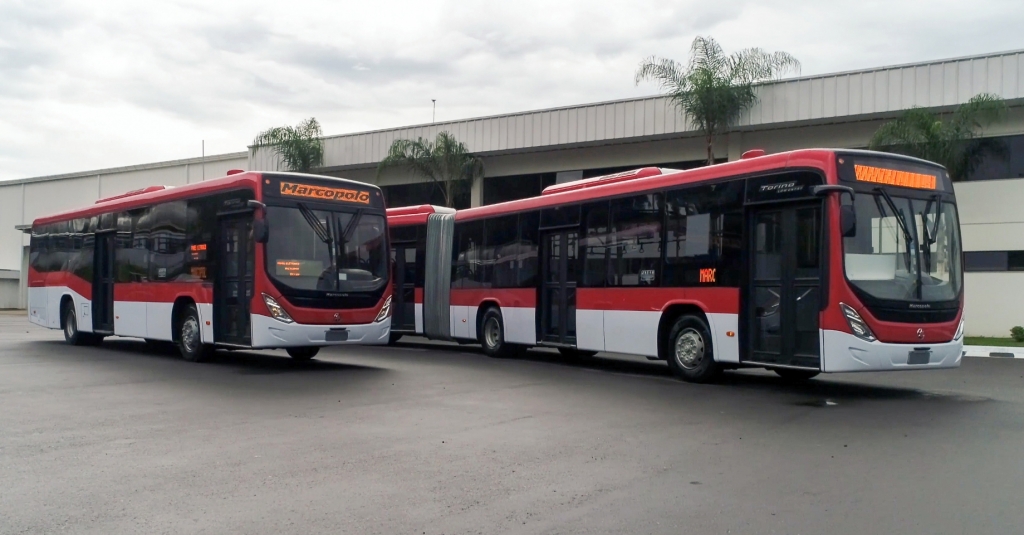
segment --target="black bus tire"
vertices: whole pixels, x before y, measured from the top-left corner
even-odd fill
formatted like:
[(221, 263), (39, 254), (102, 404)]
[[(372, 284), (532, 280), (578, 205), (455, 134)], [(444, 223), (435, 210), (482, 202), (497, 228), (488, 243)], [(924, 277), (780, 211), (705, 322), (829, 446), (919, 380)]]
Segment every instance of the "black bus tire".
[(481, 319), (478, 337), (481, 345), (485, 354), (493, 358), (507, 358), (515, 355), (518, 348), (504, 341), (504, 332), (503, 319), (500, 310), (494, 307), (486, 309)]
[(393, 345), (397, 343), (402, 337), (403, 335), (398, 333), (392, 332), (389, 335), (388, 345)]
[(89, 334), (80, 332), (78, 326), (76, 313), (73, 305), (65, 305), (62, 310), (63, 322), (63, 331), (66, 342), (71, 345), (78, 346), (89, 345)]
[(694, 315), (683, 315), (675, 320), (664, 343), (665, 357), (672, 372), (679, 378), (687, 382), (700, 383), (707, 383), (715, 380), (721, 375), (721, 366), (714, 361), (713, 345), (710, 330), (703, 319)]
[(181, 314), (181, 319), (177, 323), (177, 344), (182, 357), (188, 362), (204, 362), (213, 357), (215, 350), (211, 344), (204, 344), (201, 340), (201, 322), (196, 305), (189, 303)]
[(308, 346), (306, 347), (299, 347), (287, 348), (286, 351), (291, 358), (297, 361), (308, 361), (314, 358), (319, 352), (320, 348), (315, 346)]

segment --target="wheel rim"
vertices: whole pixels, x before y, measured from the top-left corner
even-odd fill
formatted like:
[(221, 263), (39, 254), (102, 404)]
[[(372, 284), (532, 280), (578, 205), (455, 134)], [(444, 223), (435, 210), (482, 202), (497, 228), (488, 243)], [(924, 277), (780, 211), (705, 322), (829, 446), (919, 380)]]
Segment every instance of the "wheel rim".
[(65, 333), (66, 337), (70, 339), (75, 337), (77, 330), (76, 320), (73, 312), (69, 311), (66, 318), (65, 323)]
[(674, 350), (674, 356), (677, 364), (684, 369), (691, 370), (696, 368), (700, 365), (704, 358), (705, 350), (705, 346), (703, 338), (699, 332), (691, 328), (687, 328), (676, 338)]
[(485, 322), (484, 331), (484, 338), (485, 342), (489, 348), (497, 348), (500, 344), (500, 327), (496, 318), (491, 317)]
[(183, 321), (181, 332), (181, 341), (185, 350), (190, 353), (194, 352), (198, 348), (199, 342), (199, 329), (198, 322), (194, 317), (190, 316)]

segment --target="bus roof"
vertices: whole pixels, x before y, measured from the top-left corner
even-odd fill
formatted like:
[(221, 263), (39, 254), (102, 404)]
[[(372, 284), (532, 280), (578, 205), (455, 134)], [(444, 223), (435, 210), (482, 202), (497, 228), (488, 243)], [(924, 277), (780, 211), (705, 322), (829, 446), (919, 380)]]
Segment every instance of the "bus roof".
[(277, 176), (314, 177), (319, 180), (329, 180), (377, 189), (376, 186), (337, 177), (298, 173), (262, 171), (248, 171), (181, 186), (152, 186), (100, 199), (92, 205), (37, 218), (33, 221), (33, 225), (44, 224), (83, 217), (90, 217), (104, 213), (115, 212), (148, 206), (160, 202), (196, 197), (232, 189), (245, 188), (255, 189), (264, 174)]
[(686, 170), (642, 168), (631, 177), (629, 172), (588, 179), (580, 187), (551, 191), (550, 187), (540, 196), (457, 211), (456, 220), (468, 220), (580, 202), (608, 197), (613, 197), (673, 187), (687, 184), (705, 182), (791, 168), (817, 168), (834, 177), (835, 169), (835, 154), (840, 149), (802, 149), (794, 151), (772, 154)]

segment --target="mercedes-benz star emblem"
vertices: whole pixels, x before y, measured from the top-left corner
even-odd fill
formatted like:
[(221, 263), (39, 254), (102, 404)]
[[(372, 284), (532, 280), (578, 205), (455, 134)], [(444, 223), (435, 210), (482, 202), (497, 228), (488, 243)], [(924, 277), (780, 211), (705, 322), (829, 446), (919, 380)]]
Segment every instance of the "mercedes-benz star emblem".
[[(339, 322), (341, 321), (341, 317), (340, 313), (335, 313), (333, 317), (335, 322)], [(919, 329), (919, 336), (921, 336), (921, 332)]]
[(917, 331), (917, 335), (918, 339), (923, 339), (924, 337), (924, 332), (922, 328), (919, 328)]

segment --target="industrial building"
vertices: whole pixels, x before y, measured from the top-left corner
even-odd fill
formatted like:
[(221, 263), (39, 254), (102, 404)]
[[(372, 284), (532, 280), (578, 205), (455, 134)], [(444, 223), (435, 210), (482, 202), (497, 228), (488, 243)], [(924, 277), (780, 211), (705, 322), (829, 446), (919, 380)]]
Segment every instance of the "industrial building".
[[(759, 101), (716, 146), (716, 158), (733, 161), (749, 148), (777, 152), (806, 147), (864, 148), (877, 127), (913, 106), (947, 111), (980, 93), (993, 93), (1005, 99), (1011, 108), (1007, 119), (985, 130), (984, 135), (1004, 141), (1010, 156), (985, 160), (967, 181), (956, 184), (967, 272), (965, 279), (967, 331), (968, 335), (1007, 336), (1012, 325), (1024, 325), (1024, 217), (1020, 208), (1024, 199), (1024, 50), (791, 79), (759, 86)], [(476, 181), (456, 205), (476, 206), (536, 195), (547, 185), (648, 165), (682, 168), (702, 165), (706, 157), (702, 136), (665, 97), (653, 96), (325, 137), (325, 166), (320, 173), (380, 184), (390, 206), (441, 202), (432, 187), (420, 178), (394, 169), (377, 176), (377, 165), (394, 139), (433, 138), (439, 131), (449, 131), (485, 161), (485, 177)], [(152, 185), (181, 185), (223, 175), (230, 169), (279, 169), (278, 161), (266, 150), (253, 155), (245, 151), (223, 155), (0, 182), (0, 308), (25, 308), (28, 236), (21, 231), (38, 216), (90, 203), (97, 199)]]

